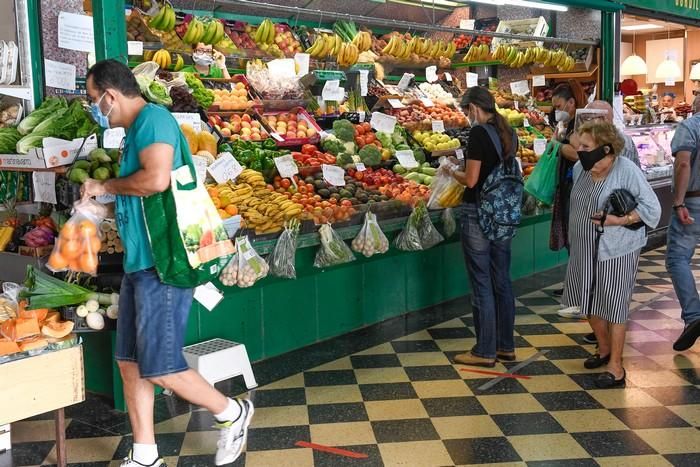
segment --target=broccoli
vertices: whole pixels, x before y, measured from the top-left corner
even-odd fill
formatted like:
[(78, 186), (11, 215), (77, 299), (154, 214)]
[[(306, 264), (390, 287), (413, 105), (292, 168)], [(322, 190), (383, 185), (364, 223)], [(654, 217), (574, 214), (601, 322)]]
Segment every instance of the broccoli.
[(345, 167), (349, 165), (354, 163), (354, 161), (351, 154), (346, 153), (342, 153), (337, 156), (336, 163), (336, 165), (343, 167)]
[(342, 119), (336, 120), (333, 124), (333, 132), (337, 138), (343, 141), (354, 141), (355, 133), (355, 129), (353, 124), (349, 120)]
[(359, 156), (363, 163), (367, 166), (371, 167), (376, 166), (380, 164), (382, 159), (380, 150), (376, 146), (372, 145), (365, 145), (359, 152)]
[(321, 146), (323, 150), (336, 156), (346, 151), (345, 144), (341, 141), (334, 135), (330, 135), (325, 139), (324, 139)]

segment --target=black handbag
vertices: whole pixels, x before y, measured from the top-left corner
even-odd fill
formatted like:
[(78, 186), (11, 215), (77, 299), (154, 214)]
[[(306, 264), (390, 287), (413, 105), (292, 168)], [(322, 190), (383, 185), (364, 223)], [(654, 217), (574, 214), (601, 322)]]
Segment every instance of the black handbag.
[[(603, 226), (605, 217), (609, 214), (619, 217), (623, 217), (629, 214), (638, 206), (638, 202), (628, 190), (620, 188), (613, 191), (606, 202), (603, 212), (603, 220), (601, 223)], [(633, 230), (637, 230), (646, 225), (641, 221), (623, 227)]]

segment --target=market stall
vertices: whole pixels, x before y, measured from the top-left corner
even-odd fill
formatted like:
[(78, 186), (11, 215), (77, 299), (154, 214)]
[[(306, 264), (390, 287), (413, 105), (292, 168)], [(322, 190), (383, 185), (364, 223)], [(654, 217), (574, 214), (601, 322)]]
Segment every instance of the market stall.
[[(436, 172), (443, 155), (464, 160), (468, 137), (467, 120), (458, 103), (463, 92), (472, 85), (489, 85), (501, 112), (518, 132), (523, 173), (529, 175), (552, 136), (549, 95), (558, 81), (575, 78), (590, 84), (590, 95), (605, 95), (604, 58), (598, 47), (602, 23), (614, 6), (601, 1), (595, 5), (606, 12), (563, 7), (556, 12), (519, 8), (438, 8), (439, 23), (425, 23), (421, 4), (406, 9), (405, 21), (388, 20), (397, 6), (392, 1), (359, 15), (253, 2), (218, 2), (191, 12), (189, 3), (136, 2), (132, 5), (94, 0), (83, 16), (93, 15), (95, 58), (118, 57), (128, 61), (147, 100), (168, 107), (180, 124), (211, 202), (238, 251), (212, 286), (222, 299), (215, 307), (194, 303), (188, 330), (188, 344), (216, 336), (244, 343), (252, 360), (267, 358), (407, 312), (422, 309), (466, 294), (468, 289), (453, 209), (461, 199), (457, 189), (438, 189)], [(45, 225), (52, 235), (30, 234), (44, 213), (18, 214), (3, 259), (20, 262), (19, 249), (35, 242), (33, 253), (69, 287), (92, 287), (108, 295), (118, 292), (122, 246), (112, 220), (97, 216), (94, 228), (76, 240), (67, 214), (84, 179), (117, 177), (122, 131), (113, 128), (99, 135), (83, 118), (84, 108), (77, 99), (64, 100), (61, 91), (18, 120), (21, 132), (0, 157), (6, 174), (50, 172), (56, 176), (55, 225)], [(111, 358), (116, 308), (113, 297), (93, 302), (82, 295), (56, 307), (85, 335), (87, 388), (114, 396), (117, 407), (122, 407), (119, 379)], [(520, 278), (562, 263), (566, 256), (548, 249), (550, 215), (546, 205), (529, 196), (523, 202), (524, 217), (513, 245), (512, 276)], [(214, 73), (191, 62), (197, 44), (211, 45), (221, 56), (230, 78), (213, 77)], [(559, 39), (552, 32), (585, 18), (598, 17), (591, 27)], [(55, 131), (44, 121), (57, 112), (74, 118), (70, 131)], [(37, 182), (11, 179), (16, 186), (31, 185), (19, 203), (37, 201)], [(199, 244), (203, 233), (193, 229), (186, 236)], [(57, 150), (47, 138), (63, 138)]]

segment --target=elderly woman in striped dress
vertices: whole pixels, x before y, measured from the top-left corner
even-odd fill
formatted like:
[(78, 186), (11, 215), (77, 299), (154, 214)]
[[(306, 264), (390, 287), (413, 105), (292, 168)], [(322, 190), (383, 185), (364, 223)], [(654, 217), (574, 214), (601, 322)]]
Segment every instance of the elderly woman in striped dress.
[[(598, 352), (585, 361), (584, 366), (590, 370), (607, 365), (607, 370), (596, 379), (596, 385), (601, 388), (624, 386), (626, 374), (621, 362), (630, 303), (635, 283), (640, 252), (647, 240), (645, 228), (632, 229), (627, 228), (641, 222), (652, 228), (658, 224), (661, 212), (659, 201), (644, 175), (629, 159), (618, 157), (624, 147), (624, 141), (611, 123), (595, 121), (584, 124), (579, 130), (578, 161), (574, 167), (569, 222), (570, 259), (567, 268), (563, 306), (580, 306), (582, 310), (590, 313), (590, 322), (598, 341)], [(604, 231), (601, 235), (596, 262), (595, 253), (596, 226), (600, 224), (599, 217), (611, 193), (617, 189), (628, 189), (639, 205), (623, 218), (608, 214), (604, 222)]]

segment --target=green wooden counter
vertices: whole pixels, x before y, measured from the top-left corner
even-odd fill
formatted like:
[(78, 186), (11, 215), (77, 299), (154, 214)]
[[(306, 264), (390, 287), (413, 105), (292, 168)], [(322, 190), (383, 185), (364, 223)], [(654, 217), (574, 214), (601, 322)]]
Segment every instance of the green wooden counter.
[[(225, 299), (211, 312), (194, 302), (189, 322), (187, 337), (188, 344), (216, 337), (228, 339), (245, 344), (251, 360), (255, 361), (271, 357), (405, 313), (422, 309), (465, 295), (470, 292), (458, 234), (429, 250), (418, 252), (403, 252), (392, 247), (387, 253), (367, 259), (359, 255), (354, 262), (325, 269), (313, 268), (313, 262), (318, 243), (318, 234), (300, 236), (296, 259), (297, 280), (266, 278), (247, 289), (217, 285), (225, 292)], [(551, 214), (544, 214), (525, 217), (513, 242), (511, 275), (515, 280), (553, 267), (566, 261), (566, 253), (551, 252), (548, 247)], [(116, 408), (122, 408), (121, 384), (116, 368), (111, 359), (113, 334), (86, 334), (86, 369), (88, 390), (114, 396)], [(379, 222), (391, 241), (403, 227), (406, 219)], [(359, 225), (337, 231), (346, 239), (352, 239), (359, 230)], [(254, 245), (259, 252), (267, 254), (275, 242), (262, 242)], [(433, 219), (439, 219), (439, 213), (432, 213)]]

